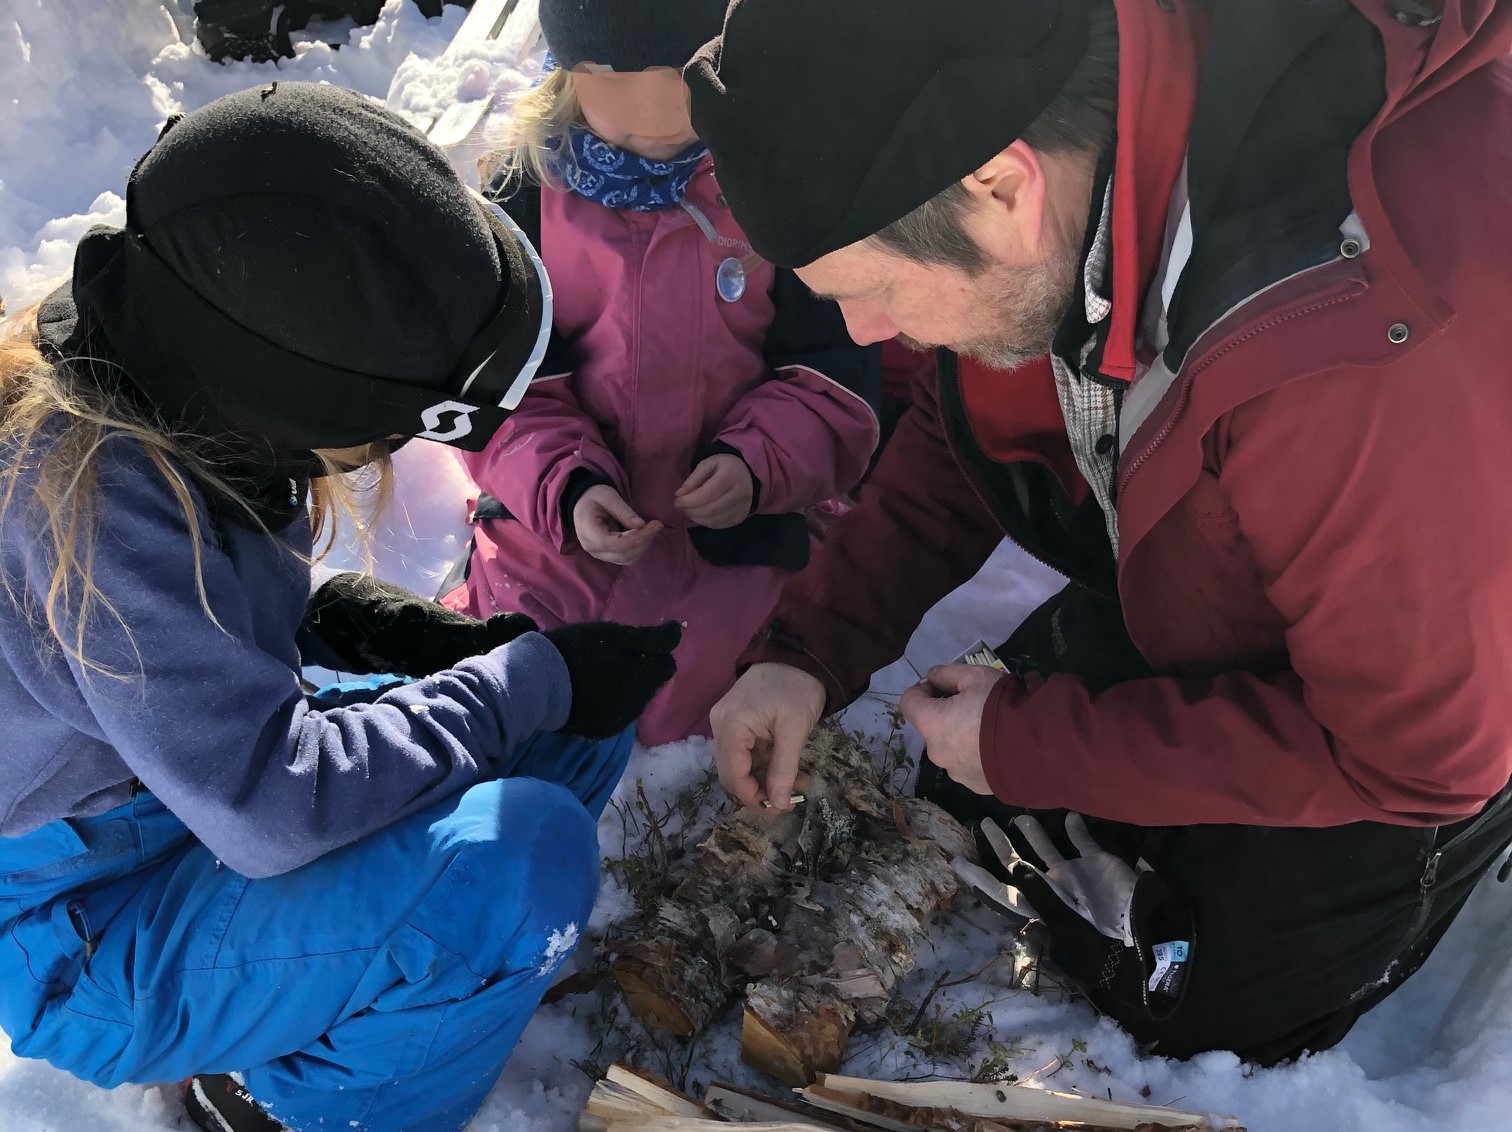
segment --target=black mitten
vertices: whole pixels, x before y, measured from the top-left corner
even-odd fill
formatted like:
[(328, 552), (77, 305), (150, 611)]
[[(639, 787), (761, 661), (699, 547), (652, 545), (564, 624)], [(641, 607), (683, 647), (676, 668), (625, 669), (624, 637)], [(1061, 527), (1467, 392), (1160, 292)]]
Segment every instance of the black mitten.
[(420, 678), (451, 668), (460, 661), (489, 651), (537, 628), (529, 617), (516, 613), (497, 614), (484, 621), (453, 611), (405, 589), (364, 574), (351, 572), (335, 575), (316, 590), (306, 610), (305, 626), (342, 662), (343, 671), (388, 673)]
[(681, 627), (676, 621), (649, 628), (634, 627), (605, 622), (591, 622), (551, 630), (544, 633), (563, 657), (571, 682), (572, 706), (562, 731), (590, 738), (605, 738), (619, 733), (642, 714), (650, 700), (675, 674), (677, 664), (672, 654), (681, 639)]

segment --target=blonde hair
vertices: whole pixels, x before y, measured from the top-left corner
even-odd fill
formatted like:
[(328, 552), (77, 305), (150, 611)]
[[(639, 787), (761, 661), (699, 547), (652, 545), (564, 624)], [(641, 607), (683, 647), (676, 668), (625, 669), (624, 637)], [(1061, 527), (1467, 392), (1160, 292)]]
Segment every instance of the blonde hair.
[[(86, 670), (109, 676), (122, 676), (88, 657), (85, 646), (91, 618), (103, 612), (130, 630), (93, 578), (100, 457), (109, 441), (123, 437), (137, 442), (173, 493), (190, 533), (198, 600), (209, 621), (223, 628), (210, 605), (203, 578), (203, 540), (191, 483), (240, 510), (261, 526), (253, 505), (206, 462), (195, 455), (190, 436), (166, 433), (126, 400), (79, 374), (75, 365), (53, 364), (42, 355), (37, 338), (37, 305), (9, 317), (0, 328), (0, 529), (24, 500), (16, 498), (22, 484), (36, 522), (28, 526), (52, 572), (40, 607), (25, 605), (6, 578), (7, 595), (27, 614), (44, 618), (50, 638)], [(362, 487), (348, 474), (370, 464), (374, 512), (386, 504), (392, 493), (392, 470), (385, 444), (318, 453), (329, 475), (312, 483), (310, 493), (311, 520), (321, 557), (332, 548), (340, 516), (357, 518)], [(96, 358), (79, 364), (103, 366), (109, 363)]]
[(581, 108), (570, 72), (558, 68), (547, 76), (541, 84), (522, 95), (512, 108), (500, 149), (484, 161), (485, 184), (500, 169), (505, 171), (505, 185), (533, 184), (552, 187), (561, 187), (550, 166), (561, 155), (569, 160), (572, 152), (568, 139), (573, 126), (583, 124)]

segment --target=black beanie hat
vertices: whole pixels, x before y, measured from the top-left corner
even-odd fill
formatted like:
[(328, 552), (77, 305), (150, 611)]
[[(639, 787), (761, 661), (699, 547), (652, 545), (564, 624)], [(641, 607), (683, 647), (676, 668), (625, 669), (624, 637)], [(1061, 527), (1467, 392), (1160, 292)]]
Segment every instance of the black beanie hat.
[(694, 127), (713, 153), (722, 191), (757, 253), (781, 267), (799, 267), (876, 233), (963, 178), (1021, 136), (1059, 92), (1087, 50), (1087, 19), (1082, 0), (767, 0), (733, 0), (722, 36), (701, 50), (687, 68)]
[[(227, 96), (170, 123), (128, 179), (126, 229), (94, 228), (80, 244), (71, 287), (46, 301), (38, 321), (44, 345), (61, 359), (105, 355), (125, 373), (119, 384), (167, 424), (210, 438), (214, 458), (244, 470), (300, 475), (316, 469), (310, 450), (354, 446), (394, 436), (428, 435), (472, 448), (482, 447), (506, 414), (478, 388), (478, 372), (523, 368), (541, 336), (542, 282), (509, 227), (463, 186), (441, 153), (401, 118), (358, 94), (318, 83), (277, 83)], [(99, 380), (102, 367), (79, 367)]]
[(547, 45), (561, 67), (569, 71), (583, 62), (605, 65), (617, 72), (637, 72), (656, 67), (683, 68), (698, 49), (719, 33), (728, 0), (540, 0), (539, 17)]

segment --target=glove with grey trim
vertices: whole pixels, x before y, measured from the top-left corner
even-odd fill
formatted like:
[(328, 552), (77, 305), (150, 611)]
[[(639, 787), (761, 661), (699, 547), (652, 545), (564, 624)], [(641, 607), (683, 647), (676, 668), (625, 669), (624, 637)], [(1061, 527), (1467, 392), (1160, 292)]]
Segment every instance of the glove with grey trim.
[(959, 859), (955, 867), (959, 876), (1001, 911), (1024, 919), (1042, 918), (1023, 892), (1022, 882), (1035, 877), (1064, 905), (1105, 936), (1132, 948), (1132, 905), (1139, 874), (1150, 869), (1142, 860), (1136, 869), (1102, 848), (1087, 830), (1084, 817), (1072, 812), (1066, 819), (1066, 833), (1080, 855), (1071, 859), (1061, 855), (1040, 823), (1029, 815), (1017, 818), (1010, 824), (1045, 866), (1037, 867), (1019, 854), (1002, 830), (990, 818), (982, 821), (982, 833), (1007, 874), (1020, 883), (1019, 887), (998, 880), (984, 869)]
[(1041, 866), (1027, 859), (991, 819), (984, 820), (980, 830), (1007, 876), (1006, 883), (979, 867), (957, 860), (956, 872), (996, 910), (1015, 919), (1040, 919), (1051, 936), (1051, 961), (1099, 1002), (1105, 998), (1138, 1007), (1154, 1019), (1168, 1016), (1181, 1001), (1195, 952), (1195, 926), (1189, 911), (1142, 859), (1133, 865), (1102, 848), (1088, 830), (1083, 816), (1070, 812), (1065, 821), (1066, 835), (1079, 856), (1063, 856), (1039, 821), (1023, 815), (1009, 825), (1025, 850), (1039, 859)]

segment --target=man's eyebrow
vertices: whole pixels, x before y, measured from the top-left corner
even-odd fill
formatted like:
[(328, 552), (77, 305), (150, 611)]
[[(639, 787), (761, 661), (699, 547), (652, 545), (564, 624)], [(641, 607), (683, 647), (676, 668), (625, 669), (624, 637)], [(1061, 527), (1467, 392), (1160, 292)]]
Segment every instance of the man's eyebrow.
[(814, 297), (822, 301), (829, 301), (838, 303), (860, 301), (873, 297), (882, 292), (885, 288), (879, 285), (869, 290), (847, 294), (840, 294), (830, 293), (809, 288)]

